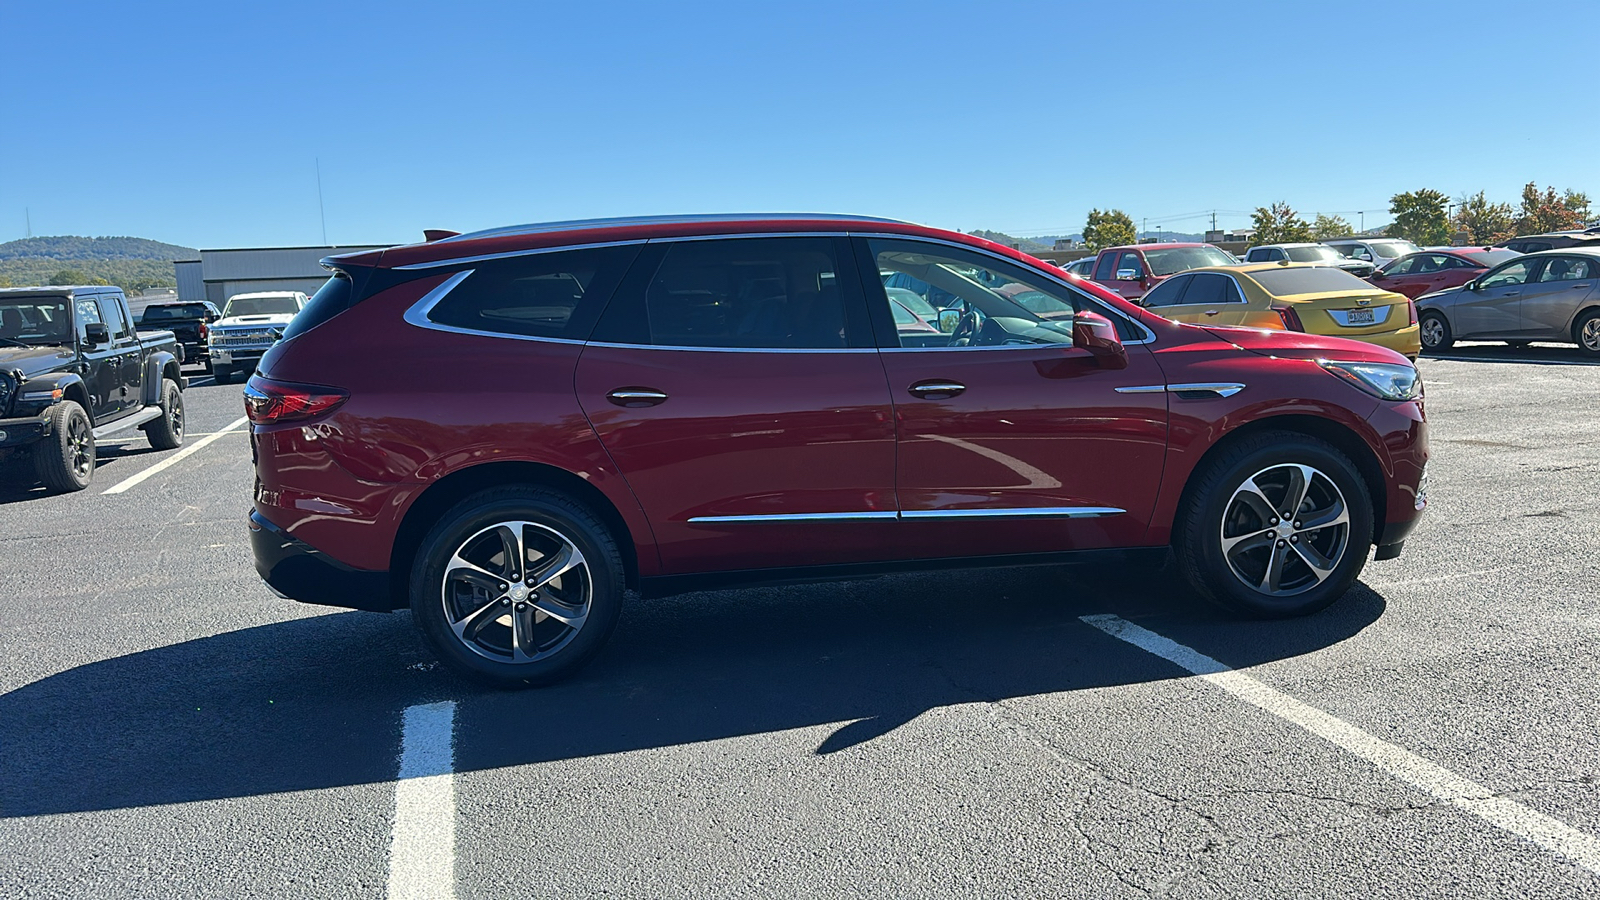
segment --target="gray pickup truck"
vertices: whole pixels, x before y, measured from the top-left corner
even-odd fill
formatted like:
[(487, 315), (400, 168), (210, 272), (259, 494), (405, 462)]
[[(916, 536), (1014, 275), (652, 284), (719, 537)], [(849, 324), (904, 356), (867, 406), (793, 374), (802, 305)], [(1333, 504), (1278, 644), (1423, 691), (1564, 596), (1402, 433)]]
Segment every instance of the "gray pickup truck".
[(55, 491), (77, 491), (89, 486), (95, 466), (95, 441), (136, 427), (142, 429), (155, 449), (172, 449), (181, 445), (184, 425), (183, 392), (188, 384), (179, 371), (183, 350), (171, 331), (136, 331), (123, 292), (115, 286), (0, 288), (0, 467), (10, 468), (30, 462), (38, 478)]

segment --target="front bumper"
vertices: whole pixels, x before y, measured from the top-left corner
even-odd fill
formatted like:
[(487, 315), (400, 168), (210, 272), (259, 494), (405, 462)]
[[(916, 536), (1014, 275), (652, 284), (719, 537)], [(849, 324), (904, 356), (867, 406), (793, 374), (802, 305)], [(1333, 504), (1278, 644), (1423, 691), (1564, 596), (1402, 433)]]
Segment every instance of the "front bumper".
[(40, 416), (8, 419), (0, 419), (0, 449), (16, 448), (32, 444), (49, 434), (47, 417)]
[(214, 363), (220, 363), (226, 365), (257, 364), (264, 354), (271, 347), (250, 348), (230, 347), (226, 348), (212, 347), (209, 352)]
[(372, 611), (393, 611), (388, 572), (356, 569), (339, 562), (305, 543), (289, 535), (252, 509), (248, 522), (256, 571), (270, 588), (283, 597), (305, 603)]

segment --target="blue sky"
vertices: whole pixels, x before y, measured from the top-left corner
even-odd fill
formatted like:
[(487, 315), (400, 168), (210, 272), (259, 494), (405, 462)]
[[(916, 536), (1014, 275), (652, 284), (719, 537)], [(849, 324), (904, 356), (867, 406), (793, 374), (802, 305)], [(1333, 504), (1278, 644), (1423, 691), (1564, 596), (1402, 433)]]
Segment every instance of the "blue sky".
[(1021, 235), (1078, 231), (1089, 207), (1118, 207), (1154, 228), (1201, 231), (1212, 208), (1223, 226), (1247, 225), (1249, 208), (1285, 199), (1303, 213), (1367, 210), (1367, 225), (1383, 223), (1391, 194), (1424, 187), (1514, 201), (1527, 180), (1600, 194), (1599, 125), (1584, 96), (1600, 4), (1543, 4), (1534, 28), (1519, 7), (1505, 5), (1230, 3), (606, 3), (88, 3), (0, 0), (0, 32), (8, 36), (0, 88), (0, 241), (23, 237), (26, 208), (35, 234), (137, 235), (198, 247), (321, 244), (316, 168), (320, 161), (328, 240), (343, 244), (419, 240), (422, 228), (470, 229), (565, 218), (721, 211), (830, 211), (892, 216), (960, 230), (989, 228)]

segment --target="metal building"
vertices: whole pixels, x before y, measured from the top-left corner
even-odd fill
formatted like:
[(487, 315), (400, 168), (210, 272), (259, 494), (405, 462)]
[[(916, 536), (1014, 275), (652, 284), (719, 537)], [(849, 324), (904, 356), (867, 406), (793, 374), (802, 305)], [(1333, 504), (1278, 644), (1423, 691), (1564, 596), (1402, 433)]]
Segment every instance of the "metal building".
[(357, 245), (278, 248), (249, 248), (201, 250), (199, 260), (174, 261), (179, 300), (209, 300), (221, 308), (229, 297), (240, 293), (277, 290), (300, 291), (309, 295), (315, 292), (330, 275), (318, 262), (326, 256), (383, 248), (388, 245)]

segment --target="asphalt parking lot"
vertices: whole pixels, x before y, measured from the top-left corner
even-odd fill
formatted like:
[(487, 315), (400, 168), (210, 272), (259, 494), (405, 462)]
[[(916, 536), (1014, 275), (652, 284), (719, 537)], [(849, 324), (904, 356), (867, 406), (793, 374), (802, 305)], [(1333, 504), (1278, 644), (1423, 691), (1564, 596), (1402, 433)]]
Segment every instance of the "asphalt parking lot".
[(252, 570), (245, 529), (251, 473), (238, 387), (198, 377), (188, 394), (189, 435), (183, 451), (153, 452), (141, 436), (103, 446), (91, 489), (56, 497), (16, 480), (0, 485), (0, 543), (5, 559), (0, 649), (0, 897), (706, 896), (1369, 897), (1484, 896), (1564, 898), (1600, 894), (1600, 500), (1600, 372), (1569, 348), (1466, 345), (1422, 364), (1432, 429), (1431, 510), (1399, 560), (1369, 564), (1360, 587), (1323, 614), (1291, 622), (1236, 622), (1198, 605), (1173, 572), (1064, 567), (925, 574), (850, 583), (710, 593), (632, 603), (602, 657), (571, 682), (541, 690), (499, 693), (456, 680), (429, 661), (407, 617), (311, 608), (273, 597)]

